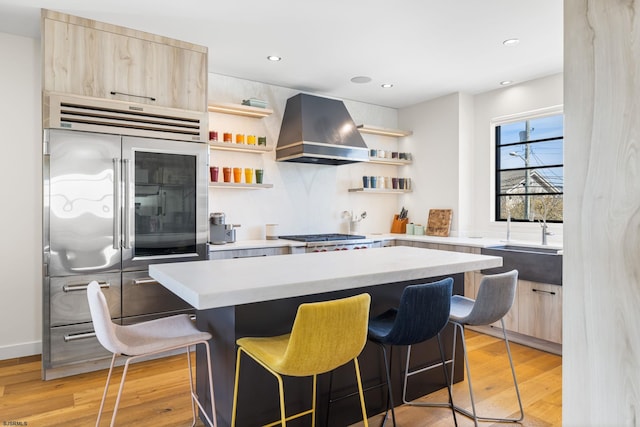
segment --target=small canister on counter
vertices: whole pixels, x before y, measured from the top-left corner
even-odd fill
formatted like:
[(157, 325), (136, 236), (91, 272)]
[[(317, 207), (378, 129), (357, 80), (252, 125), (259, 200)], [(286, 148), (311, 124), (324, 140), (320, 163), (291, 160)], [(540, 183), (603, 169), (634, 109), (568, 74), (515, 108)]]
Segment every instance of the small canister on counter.
[(223, 133), (223, 142), (232, 142), (232, 134), (227, 132)]
[(259, 136), (257, 141), (259, 146), (265, 146), (267, 145), (267, 141), (266, 136)]
[(236, 134), (236, 143), (240, 144), (244, 144), (245, 142), (245, 138), (244, 134)]
[(414, 233), (414, 224), (412, 223), (410, 223), (406, 225), (406, 234), (409, 235), (413, 235)]
[(218, 132), (216, 131), (209, 131), (209, 140), (212, 141), (218, 141)]

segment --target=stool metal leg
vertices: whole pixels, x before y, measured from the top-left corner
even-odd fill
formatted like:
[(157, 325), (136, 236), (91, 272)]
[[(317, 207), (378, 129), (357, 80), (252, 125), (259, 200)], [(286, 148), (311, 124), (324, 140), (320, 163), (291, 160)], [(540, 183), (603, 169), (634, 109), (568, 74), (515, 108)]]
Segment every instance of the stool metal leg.
[(451, 409), (455, 427), (458, 427), (456, 413), (453, 401), (452, 392), (452, 379), (450, 380), (447, 372), (443, 347), (441, 337), (438, 332), (437, 338), (441, 359), (441, 363), (445, 380), (447, 387), (449, 399), (449, 404)]
[(96, 423), (96, 427), (99, 427), (100, 422), (108, 390), (110, 384), (110, 380), (113, 372), (113, 369), (115, 365), (115, 361), (118, 355), (114, 353), (112, 359), (105, 386), (100, 406)]
[[(445, 357), (440, 334), (438, 334), (437, 337), (441, 361), (423, 368), (420, 368), (410, 372), (410, 364), (411, 346), (408, 346), (407, 355), (403, 385), (403, 403), (411, 406), (432, 407), (446, 407), (451, 408), (455, 426), (457, 427), (457, 418), (455, 414), (455, 407), (453, 403), (452, 392), (453, 372), (452, 370), (450, 378), (445, 364), (452, 362), (452, 360), (445, 360)], [(442, 367), (446, 386), (448, 391), (449, 403), (433, 403), (408, 401), (406, 397), (408, 382), (410, 376), (441, 366)]]
[(521, 422), (524, 418), (524, 414), (516, 376), (511, 353), (509, 343), (504, 324), (504, 319), (501, 319), (502, 330), (513, 379), (520, 412), (519, 418), (502, 418), (478, 416), (476, 412), (474, 397), (468, 359), (463, 325), (455, 322), (451, 322), (457, 327), (460, 328), (463, 346), (470, 396), (472, 408), (472, 412), (456, 406), (455, 409), (464, 415), (473, 419), (476, 426), (478, 425), (478, 421), (501, 422)]
[(385, 425), (388, 415), (389, 409), (391, 409), (393, 423), (394, 427), (396, 426), (396, 420), (392, 392), (392, 388), (390, 374), (390, 359), (387, 355), (386, 347), (382, 343), (378, 343), (382, 349), (384, 359), (387, 387), (387, 408), (381, 426), (382, 427)]
[(366, 407), (364, 397), (364, 393), (361, 376), (359, 365), (357, 357), (353, 359), (354, 361), (356, 376), (361, 405), (361, 407), (363, 418), (363, 423), (364, 427), (368, 427), (368, 420), (366, 411)]

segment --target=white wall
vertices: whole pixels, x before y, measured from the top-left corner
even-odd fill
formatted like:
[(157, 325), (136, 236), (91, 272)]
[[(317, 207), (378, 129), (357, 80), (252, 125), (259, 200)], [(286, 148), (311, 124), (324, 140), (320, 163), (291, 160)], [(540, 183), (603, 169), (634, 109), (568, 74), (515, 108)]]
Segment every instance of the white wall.
[[(227, 223), (241, 224), (236, 236), (238, 240), (251, 239), (263, 239), (265, 235), (264, 224), (277, 223), (281, 234), (348, 232), (347, 220), (342, 216), (342, 211), (367, 212), (367, 218), (361, 222), (359, 233), (389, 232), (393, 214), (399, 211), (401, 196), (393, 195), (350, 193), (349, 188), (362, 187), (362, 175), (391, 176), (398, 173), (397, 168), (383, 165), (355, 164), (338, 166), (275, 162), (275, 151), (260, 155), (231, 152), (211, 151), (210, 165), (224, 166), (261, 168), (265, 170), (265, 183), (274, 184), (272, 189), (246, 190), (212, 188), (208, 191), (210, 212), (225, 212)], [(276, 146), (286, 100), (300, 92), (291, 89), (209, 73), (209, 102), (238, 103), (252, 97), (265, 100), (275, 112), (265, 119), (253, 119), (210, 112), (209, 129), (218, 131), (221, 139), (223, 132), (266, 135), (269, 148)], [(345, 100), (346, 107), (357, 124), (361, 123), (392, 128), (397, 127), (397, 110), (389, 108)], [(362, 135), (370, 147), (397, 147), (397, 140), (369, 135)]]
[[(563, 78), (562, 73), (530, 81), (475, 96), (475, 106), (474, 147), (475, 153), (474, 184), (473, 190), (469, 195), (474, 212), (473, 231), (478, 234), (487, 236), (506, 237), (506, 224), (502, 222), (497, 223), (493, 220), (494, 168), (495, 163), (494, 138), (492, 122), (498, 119), (510, 118), (522, 114), (556, 107), (561, 108), (563, 101)], [(511, 238), (537, 241), (541, 241), (541, 228), (537, 223), (513, 223)], [(549, 243), (562, 244), (562, 224), (549, 224), (549, 230), (554, 234), (548, 237)]]
[[(460, 93), (453, 94), (400, 110), (398, 119), (401, 127), (414, 130), (414, 135), (409, 139), (415, 151), (416, 162), (409, 169), (409, 173), (416, 181), (414, 192), (406, 201), (413, 222), (425, 221), (429, 208), (450, 208), (454, 210), (451, 235), (470, 236), (506, 237), (506, 224), (493, 221), (494, 163), (494, 144), (492, 126), (494, 120), (554, 107), (561, 109), (563, 98), (563, 83), (561, 73), (543, 78), (473, 96)], [(533, 241), (541, 240), (539, 224), (529, 223), (512, 223), (512, 238)], [(549, 243), (562, 243), (562, 224), (550, 224)]]
[(39, 42), (33, 39), (0, 33), (0, 51), (3, 56), (0, 83), (0, 121), (2, 152), (0, 159), (0, 184), (2, 191), (2, 217), (0, 221), (2, 279), (0, 283), (0, 360), (20, 356), (40, 353), (41, 327), (42, 260), (41, 227), (42, 194), (41, 183), (41, 161), (42, 143), (40, 98), (40, 51)]
[(409, 212), (410, 222), (426, 225), (429, 209), (454, 209), (451, 229), (452, 235), (457, 235), (459, 218), (459, 169), (458, 165), (459, 153), (459, 120), (460, 95), (456, 93), (400, 110), (398, 119), (400, 126), (413, 131), (413, 135), (406, 138), (405, 149), (414, 153), (414, 163), (406, 168), (413, 182), (413, 191), (410, 196), (406, 196), (405, 204)]

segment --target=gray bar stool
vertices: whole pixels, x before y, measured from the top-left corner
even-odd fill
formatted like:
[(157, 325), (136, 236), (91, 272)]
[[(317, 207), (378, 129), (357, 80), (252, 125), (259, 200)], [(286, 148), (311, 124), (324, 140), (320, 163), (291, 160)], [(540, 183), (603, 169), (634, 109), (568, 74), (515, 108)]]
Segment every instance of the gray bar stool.
[[(478, 426), (478, 421), (503, 422), (521, 422), (524, 418), (524, 413), (511, 353), (504, 323), (504, 317), (512, 307), (516, 294), (518, 271), (513, 270), (509, 272), (484, 276), (481, 280), (476, 300), (461, 296), (454, 295), (451, 300), (451, 306), (449, 320), (454, 326), (453, 350), (451, 374), (452, 380), (455, 368), (455, 353), (457, 333), (459, 329), (462, 340), (472, 411), (455, 406), (456, 411), (474, 420), (474, 425)], [(519, 418), (506, 418), (486, 417), (477, 415), (464, 331), (464, 325), (475, 326), (492, 324), (500, 319), (505, 344), (511, 370), (520, 413)], [(429, 403), (407, 402), (406, 397), (406, 385), (408, 377), (416, 373), (439, 366), (439, 364), (434, 365), (411, 372), (408, 371), (410, 358), (410, 350), (409, 348), (403, 394), (403, 402), (410, 405), (421, 406), (449, 406), (444, 403)]]

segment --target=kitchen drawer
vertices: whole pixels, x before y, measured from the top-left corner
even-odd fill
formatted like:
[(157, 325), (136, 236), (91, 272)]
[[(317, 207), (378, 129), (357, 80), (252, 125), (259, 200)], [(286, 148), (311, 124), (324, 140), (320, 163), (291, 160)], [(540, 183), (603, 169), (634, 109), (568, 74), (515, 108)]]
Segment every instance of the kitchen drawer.
[(172, 312), (193, 309), (190, 305), (153, 279), (148, 276), (147, 272), (133, 272), (131, 273), (123, 273), (122, 302), (122, 316), (124, 317), (148, 315), (158, 313)]
[(271, 248), (238, 249), (233, 250), (213, 251), (209, 252), (209, 259), (229, 259), (242, 258), (257, 257), (289, 254), (289, 247), (273, 247)]
[(46, 367), (52, 367), (79, 362), (84, 362), (98, 359), (109, 358), (112, 354), (108, 351), (100, 344), (95, 335), (92, 322), (73, 325), (50, 328), (50, 350), (48, 360), (44, 361)]
[(53, 277), (49, 279), (50, 317), (50, 326), (60, 326), (91, 321), (87, 298), (86, 287), (92, 280), (98, 281), (101, 285), (107, 301), (112, 318), (119, 318), (121, 314), (121, 297), (120, 274), (95, 274), (84, 276)]

